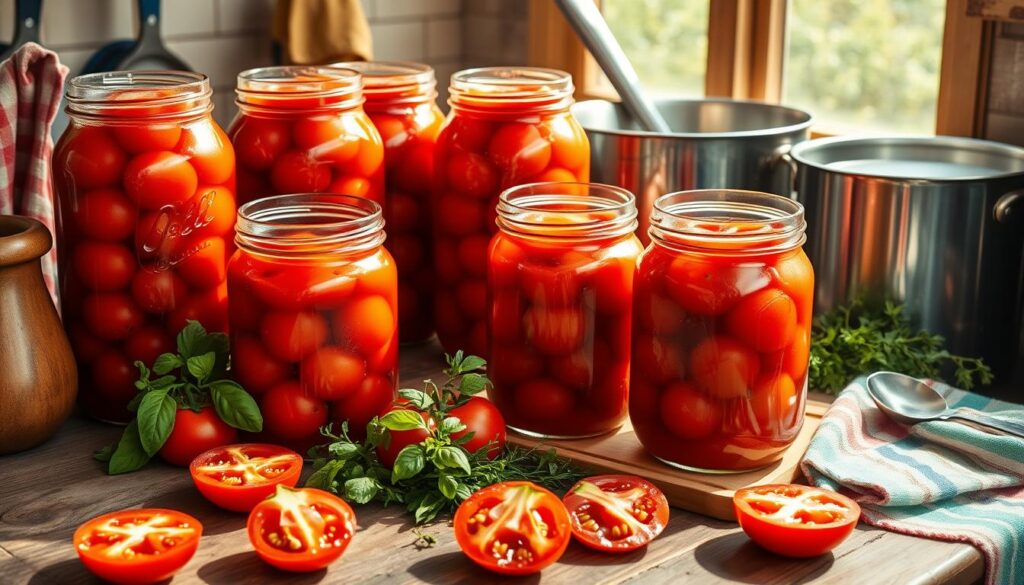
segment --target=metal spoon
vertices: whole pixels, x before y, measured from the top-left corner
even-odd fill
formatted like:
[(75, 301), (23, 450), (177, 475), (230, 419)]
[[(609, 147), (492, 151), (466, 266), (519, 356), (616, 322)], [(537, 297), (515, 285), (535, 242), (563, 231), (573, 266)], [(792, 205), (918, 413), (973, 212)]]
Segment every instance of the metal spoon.
[(935, 390), (916, 378), (893, 372), (877, 372), (867, 377), (867, 389), (869, 394), (880, 409), (893, 419), (906, 424), (912, 424), (932, 420), (960, 419), (1024, 438), (1024, 424), (997, 418), (962, 408), (950, 409), (944, 397)]

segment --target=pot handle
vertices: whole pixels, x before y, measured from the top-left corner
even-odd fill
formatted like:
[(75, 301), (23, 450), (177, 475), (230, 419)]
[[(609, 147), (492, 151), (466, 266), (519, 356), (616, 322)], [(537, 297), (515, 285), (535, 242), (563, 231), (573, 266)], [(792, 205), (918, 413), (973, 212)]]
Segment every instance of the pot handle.
[(1010, 224), (1009, 223), (1024, 221), (1024, 190), (1016, 190), (1003, 194), (997, 201), (993, 209), (994, 218), (997, 222)]
[(781, 171), (786, 173), (789, 188), (787, 196), (794, 199), (796, 198), (796, 185), (798, 169), (795, 159), (791, 156), (790, 152), (792, 148), (792, 144), (783, 144), (776, 148), (773, 152), (768, 161), (768, 166), (773, 178)]

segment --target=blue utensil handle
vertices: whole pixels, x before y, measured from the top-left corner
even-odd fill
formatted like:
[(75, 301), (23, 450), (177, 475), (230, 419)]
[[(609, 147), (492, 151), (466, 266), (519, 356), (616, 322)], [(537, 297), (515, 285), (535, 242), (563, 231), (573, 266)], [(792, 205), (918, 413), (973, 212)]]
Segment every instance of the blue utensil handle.
[(144, 23), (148, 23), (152, 17), (155, 23), (159, 21), (161, 4), (159, 0), (138, 0), (138, 7), (141, 21)]
[(16, 5), (16, 14), (19, 21), (23, 21), (29, 18), (33, 20), (35, 28), (39, 26), (42, 6), (42, 0), (17, 0)]

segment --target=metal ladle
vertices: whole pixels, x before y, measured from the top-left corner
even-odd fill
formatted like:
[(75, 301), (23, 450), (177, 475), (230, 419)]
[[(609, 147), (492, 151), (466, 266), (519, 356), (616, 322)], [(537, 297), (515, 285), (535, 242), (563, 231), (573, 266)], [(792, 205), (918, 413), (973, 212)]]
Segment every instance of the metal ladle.
[(932, 420), (960, 419), (1024, 438), (1024, 424), (997, 418), (963, 408), (950, 409), (944, 397), (931, 387), (913, 377), (893, 372), (877, 372), (867, 377), (867, 387), (868, 393), (881, 410), (894, 420), (907, 424), (912, 424)]

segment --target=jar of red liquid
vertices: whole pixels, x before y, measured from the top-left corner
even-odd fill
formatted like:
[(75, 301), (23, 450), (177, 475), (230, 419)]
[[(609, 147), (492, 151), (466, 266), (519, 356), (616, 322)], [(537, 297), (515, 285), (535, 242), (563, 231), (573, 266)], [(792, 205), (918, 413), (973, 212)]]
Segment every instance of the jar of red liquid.
[(198, 320), (210, 331), (227, 331), (226, 261), (231, 251), (236, 211), (234, 153), (227, 136), (212, 118), (211, 88), (205, 75), (184, 72), (149, 71), (101, 73), (77, 77), (69, 81), (66, 92), (70, 124), (57, 144), (53, 158), (63, 318), (79, 364), (79, 396), (86, 413), (104, 420), (122, 422), (131, 418), (125, 407), (137, 392), (132, 382), (138, 378), (135, 359), (150, 365), (160, 353), (174, 350), (176, 333), (191, 319)]
[(801, 428), (805, 401), (813, 296), (813, 269), (802, 248), (806, 224), (802, 206), (791, 199), (757, 192), (705, 190), (668, 194), (655, 201), (649, 233), (652, 242), (641, 258), (635, 283), (630, 418), (638, 438), (649, 452), (670, 465), (708, 471), (735, 471), (761, 467), (780, 459)]
[(453, 75), (449, 87), (451, 111), (439, 136), (435, 158), (435, 189), (434, 193), (436, 294), (435, 325), (441, 342), (449, 352), (461, 349), (485, 357), (487, 348), (486, 327), (487, 301), (486, 294), (487, 246), (496, 230), (495, 209), (499, 193), (512, 186), (536, 182), (587, 182), (589, 178), (589, 143), (582, 128), (569, 112), (573, 90), (571, 75), (554, 69), (500, 67), (464, 70)]
[(244, 203), (260, 197), (278, 194), (328, 192), (358, 195), (383, 204), (384, 152), (379, 135), (363, 110), (362, 81), (358, 72), (339, 68), (311, 66), (281, 66), (247, 70), (239, 74), (236, 87), (238, 113), (228, 130), (237, 155), (239, 202)]
[(350, 62), (336, 65), (358, 71), (363, 77), (364, 108), (380, 134), (384, 143), (386, 176), (385, 216), (388, 234), (387, 248), (395, 257), (399, 271), (399, 324), (400, 338), (403, 343), (423, 341), (433, 335), (433, 291), (435, 280), (432, 264), (432, 247), (430, 213), (430, 197), (432, 186), (434, 148), (444, 116), (436, 104), (436, 83), (433, 69), (423, 64), (399, 62)]
[(631, 313), (634, 271), (642, 246), (633, 233), (638, 223), (634, 195), (623, 189), (607, 185), (576, 183), (535, 183), (512, 188), (500, 194), (497, 223), (500, 229), (491, 246), (488, 272), (491, 304), (489, 317), (491, 398), (502, 412), (508, 427), (528, 435), (552, 438), (580, 438), (605, 433), (619, 427), (626, 418), (630, 360)]
[(397, 273), (393, 259), (383, 247), (385, 237), (381, 207), (370, 200), (350, 195), (322, 194), (297, 194), (265, 198), (240, 206), (236, 231), (237, 250), (228, 267), (233, 378), (258, 399), (264, 418), (264, 440), (289, 445), (302, 451), (321, 441), (317, 430), (327, 422), (348, 420), (352, 434), (362, 436), (367, 422), (393, 402), (397, 379)]

